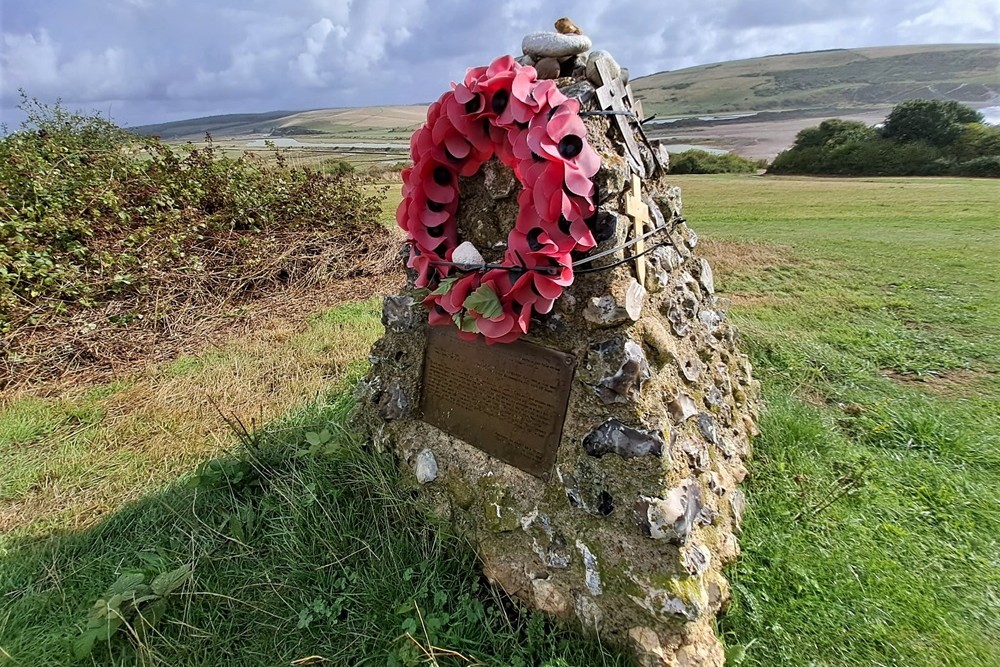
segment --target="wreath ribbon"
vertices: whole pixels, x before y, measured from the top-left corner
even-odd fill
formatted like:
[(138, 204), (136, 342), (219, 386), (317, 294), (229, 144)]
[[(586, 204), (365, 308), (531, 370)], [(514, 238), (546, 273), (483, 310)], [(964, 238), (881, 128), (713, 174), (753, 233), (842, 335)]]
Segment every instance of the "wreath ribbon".
[[(518, 65), (511, 56), (502, 56), (486, 67), (470, 68), (461, 84), (456, 84), (429, 107), (426, 122), (412, 135), (410, 147), (413, 166), (403, 170), (403, 198), (397, 210), (397, 221), (411, 243), (407, 265), (417, 273), (416, 286), (431, 290), (422, 303), (430, 310), (429, 324), (456, 326), (464, 340), (483, 336), (487, 343), (512, 342), (527, 333), (532, 313), (548, 314), (557, 299), (574, 278), (571, 253), (595, 247), (595, 240), (586, 220), (593, 215), (594, 176), (600, 167), (600, 158), (586, 140), (586, 128), (579, 114), (579, 102), (560, 93), (553, 80), (538, 80), (534, 67)], [(472, 176), (493, 156), (512, 169), (523, 188), (518, 196), (519, 213), (509, 234), (503, 263), (483, 271), (465, 274), (452, 263), (452, 254), (460, 244), (455, 217), (459, 201), (459, 176)]]

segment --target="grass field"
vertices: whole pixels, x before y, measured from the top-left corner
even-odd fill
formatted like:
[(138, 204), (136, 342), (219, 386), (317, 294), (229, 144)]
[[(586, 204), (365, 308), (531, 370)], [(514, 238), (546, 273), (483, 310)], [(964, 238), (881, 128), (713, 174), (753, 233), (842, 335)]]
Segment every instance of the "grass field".
[[(625, 657), (516, 608), (482, 587), (467, 548), (436, 529), (408, 505), (408, 491), (383, 456), (354, 442), (345, 424), (350, 398), (342, 389), (363, 371), (368, 342), (379, 334), (375, 300), (320, 314), (303, 331), (271, 337), (248, 353), (246, 342), (175, 362), (118, 385), (86, 388), (70, 395), (9, 400), (0, 407), (0, 512), (12, 519), (0, 541), (0, 665), (62, 665), (78, 652), (83, 663), (124, 665), (287, 664), (469, 664), (435, 646), (490, 665), (625, 665)], [(767, 177), (688, 176), (675, 179), (684, 191), (686, 217), (700, 235), (769, 401), (748, 482), (742, 558), (728, 571), (735, 597), (718, 629), (728, 645), (745, 647), (744, 665), (980, 666), (1000, 663), (1000, 227), (996, 221), (1000, 187), (996, 181), (947, 179), (791, 179)], [(287, 406), (291, 412), (236, 439), (204, 401), (209, 394), (225, 414), (263, 423)], [(281, 379), (290, 371), (273, 360), (303, 354), (307, 381)], [(257, 368), (251, 390), (236, 391), (235, 369)], [(150, 456), (143, 439), (163, 438)], [(190, 473), (196, 459), (222, 456)], [(268, 402), (258, 415), (254, 392)], [(323, 370), (324, 356), (338, 360)]]

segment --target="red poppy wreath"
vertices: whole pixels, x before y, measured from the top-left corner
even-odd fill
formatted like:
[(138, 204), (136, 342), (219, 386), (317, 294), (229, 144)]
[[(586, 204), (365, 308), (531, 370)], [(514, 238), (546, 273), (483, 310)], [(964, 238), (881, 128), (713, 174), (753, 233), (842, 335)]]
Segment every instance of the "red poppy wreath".
[[(429, 308), (431, 325), (455, 325), (464, 339), (471, 340), (482, 334), (487, 343), (512, 342), (527, 332), (532, 313), (548, 314), (565, 287), (573, 283), (571, 252), (593, 248), (596, 242), (585, 221), (593, 214), (594, 177), (600, 166), (600, 158), (588, 143), (577, 100), (562, 95), (553, 80), (538, 80), (534, 67), (518, 65), (511, 56), (500, 57), (487, 67), (470, 68), (462, 84), (456, 84), (429, 108), (426, 122), (411, 138), (412, 167), (403, 170), (403, 199), (397, 211), (397, 221), (411, 243), (407, 265), (417, 273), (416, 286), (432, 290), (422, 303)], [(458, 179), (474, 175), (493, 155), (513, 170), (522, 187), (518, 200), (519, 213), (509, 235), (502, 265), (456, 266), (452, 255), (460, 243), (455, 217), (459, 202)]]

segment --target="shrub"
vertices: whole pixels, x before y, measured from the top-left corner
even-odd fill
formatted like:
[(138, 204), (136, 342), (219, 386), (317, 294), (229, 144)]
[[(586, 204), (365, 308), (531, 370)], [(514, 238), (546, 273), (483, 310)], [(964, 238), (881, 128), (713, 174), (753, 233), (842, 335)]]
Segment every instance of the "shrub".
[(732, 153), (716, 154), (701, 150), (690, 150), (670, 155), (670, 172), (677, 174), (707, 174), (730, 173), (753, 173), (766, 166), (766, 162), (754, 161)]
[(353, 174), (355, 171), (355, 165), (346, 160), (334, 158), (330, 158), (322, 161), (320, 165), (320, 170), (327, 174), (342, 175)]
[(994, 155), (975, 158), (964, 162), (959, 163), (953, 167), (952, 173), (957, 176), (978, 177), (985, 177), (1000, 178), (1000, 155)]
[[(28, 116), (19, 130), (0, 140), (0, 317), (0, 333), (39, 316), (147, 291), (154, 280), (174, 291), (189, 288), (188, 280), (215, 270), (229, 287), (257, 277), (272, 258), (288, 251), (291, 233), (299, 233), (296, 244), (364, 248), (363, 239), (388, 233), (377, 223), (381, 201), (376, 193), (364, 194), (360, 181), (342, 172), (334, 174), (287, 168), (279, 153), (272, 164), (250, 155), (229, 159), (208, 140), (206, 147), (174, 149), (155, 140), (134, 136), (100, 117), (82, 115), (27, 99), (22, 92), (22, 108)], [(335, 269), (349, 276), (365, 260), (346, 253)]]
[(982, 115), (957, 103), (934, 100), (912, 100), (896, 106), (889, 115), (881, 132), (860, 122), (837, 119), (824, 120), (819, 126), (805, 129), (799, 132), (792, 147), (777, 156), (768, 171), (777, 174), (798, 174), (872, 176), (994, 175), (995, 158), (1000, 161), (1000, 129), (981, 124)]
[(941, 147), (954, 143), (962, 132), (962, 125), (970, 123), (982, 123), (983, 117), (978, 112), (955, 101), (918, 99), (903, 102), (895, 106), (887, 117), (881, 131), (882, 136), (903, 142), (918, 141)]

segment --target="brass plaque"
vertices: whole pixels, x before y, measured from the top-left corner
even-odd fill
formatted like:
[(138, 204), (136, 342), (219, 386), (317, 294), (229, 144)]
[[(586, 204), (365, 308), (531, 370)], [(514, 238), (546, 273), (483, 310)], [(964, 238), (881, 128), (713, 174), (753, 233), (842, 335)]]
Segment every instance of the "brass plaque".
[(576, 360), (574, 356), (524, 341), (507, 344), (486, 345), (481, 339), (473, 342), (462, 341), (453, 330), (443, 327), (430, 327), (424, 363), (421, 405), (423, 420), (503, 461), (537, 477), (546, 476), (554, 463), (564, 423)]

